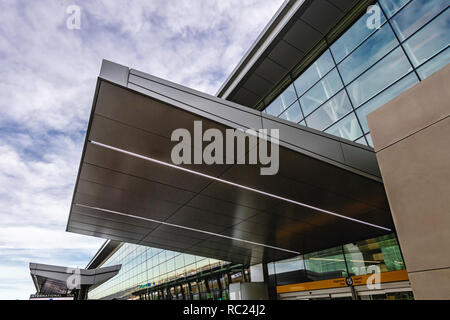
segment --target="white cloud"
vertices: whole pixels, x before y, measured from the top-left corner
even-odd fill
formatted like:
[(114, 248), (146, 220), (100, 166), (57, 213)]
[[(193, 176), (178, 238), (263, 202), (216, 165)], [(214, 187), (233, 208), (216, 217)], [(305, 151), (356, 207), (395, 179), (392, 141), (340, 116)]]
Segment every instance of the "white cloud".
[[(283, 1), (251, 0), (214, 1), (210, 0), (90, 1), (49, 0), (45, 1), (3, 0), (0, 4), (0, 248), (0, 299), (28, 298), (33, 289), (27, 262), (31, 261), (51, 264), (84, 265), (100, 246), (103, 240), (64, 232), (81, 153), (84, 136), (101, 61), (105, 58), (205, 92), (214, 94)], [(78, 4), (82, 10), (80, 31), (66, 29), (66, 7), (71, 4)]]

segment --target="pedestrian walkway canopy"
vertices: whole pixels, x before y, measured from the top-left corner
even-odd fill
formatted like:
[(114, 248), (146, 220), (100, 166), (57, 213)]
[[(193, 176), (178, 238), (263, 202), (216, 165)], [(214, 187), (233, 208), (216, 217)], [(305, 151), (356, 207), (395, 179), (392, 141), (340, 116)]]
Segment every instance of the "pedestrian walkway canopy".
[[(392, 232), (393, 224), (387, 200), (373, 149), (274, 117), (220, 98), (199, 92), (108, 61), (103, 62), (97, 85), (66, 231), (208, 257), (248, 265), (286, 258)], [(260, 176), (260, 166), (251, 164), (196, 164), (175, 166), (171, 160), (171, 151), (176, 142), (170, 141), (174, 129), (185, 128), (194, 136), (194, 122), (201, 119), (204, 129), (215, 128), (223, 132), (228, 128), (239, 129), (279, 129), (280, 142), (279, 155), (279, 172), (275, 175)], [(189, 148), (195, 152), (193, 143)]]
[(36, 296), (44, 295), (48, 296), (63, 295), (74, 295), (75, 299), (82, 300), (87, 298), (88, 289), (101, 284), (115, 276), (121, 270), (121, 265), (117, 265), (108, 267), (93, 269), (82, 269), (34, 263), (30, 263), (30, 271), (36, 290)]

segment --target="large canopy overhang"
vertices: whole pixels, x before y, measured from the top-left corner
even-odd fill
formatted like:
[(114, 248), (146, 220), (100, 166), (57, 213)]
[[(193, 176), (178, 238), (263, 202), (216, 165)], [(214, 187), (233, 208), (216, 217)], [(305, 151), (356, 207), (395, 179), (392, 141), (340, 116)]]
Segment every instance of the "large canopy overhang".
[[(75, 284), (80, 287), (91, 287), (99, 285), (115, 276), (121, 270), (121, 265), (117, 265), (108, 267), (94, 269), (90, 270), (73, 268), (61, 266), (48, 265), (44, 264), (30, 263), (30, 272), (38, 295), (58, 295), (73, 292), (73, 288), (69, 288), (68, 284)], [(69, 278), (77, 274), (79, 278), (73, 281)]]
[[(66, 231), (204, 256), (247, 265), (276, 260), (388, 233), (394, 228), (373, 149), (314, 130), (285, 121), (213, 96), (196, 91), (108, 61), (104, 60), (98, 82)], [(187, 128), (192, 134), (194, 120), (201, 120), (204, 128), (216, 128), (223, 132), (227, 128), (279, 129), (280, 141), (280, 168), (277, 174), (262, 176), (258, 166), (249, 164), (209, 165), (203, 164), (174, 166), (171, 161), (171, 151), (176, 142), (171, 142), (171, 133), (178, 128)]]

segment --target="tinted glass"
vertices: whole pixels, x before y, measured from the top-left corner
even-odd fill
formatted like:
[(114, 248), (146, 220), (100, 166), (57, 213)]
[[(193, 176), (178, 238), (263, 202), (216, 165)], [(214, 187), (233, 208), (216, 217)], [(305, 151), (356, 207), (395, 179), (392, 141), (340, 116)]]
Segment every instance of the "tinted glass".
[(297, 123), (303, 118), (302, 115), (300, 108), (300, 106), (298, 102), (296, 102), (288, 108), (284, 113), (280, 115), (280, 118)]
[(267, 113), (272, 115), (277, 116), (289, 107), (297, 98), (293, 85), (292, 84), (269, 105), (265, 110)]
[[(337, 63), (338, 63), (342, 60), (355, 48), (377, 30), (373, 29), (367, 27), (367, 19), (370, 18), (371, 13), (363, 15), (353, 26), (352, 26), (337, 40), (332, 44), (330, 48), (333, 55)], [(381, 18), (381, 23), (385, 23), (386, 19), (383, 14)]]
[(396, 16), (392, 18), (391, 23), (401, 41), (405, 40), (431, 19), (448, 6), (448, 1), (444, 0), (413, 0), (400, 11)]
[(397, 48), (386, 57), (384, 58), (367, 71), (348, 86), (348, 91), (354, 107), (357, 107), (382, 90), (412, 70), (412, 68), (401, 48)]
[(344, 245), (344, 250), (348, 268), (350, 275), (363, 275), (373, 273), (386, 272), (391, 271), (404, 270), (405, 266), (402, 257), (398, 243), (394, 235), (388, 235), (368, 240), (360, 241), (354, 244), (350, 244)]
[(404, 43), (404, 46), (413, 63), (417, 67), (441, 50), (447, 47), (450, 43), (450, 10), (447, 10)]
[(319, 130), (323, 130), (350, 112), (352, 109), (350, 102), (347, 95), (343, 89), (342, 91), (318, 109), (311, 114), (307, 119), (309, 127)]
[(334, 64), (329, 50), (326, 50), (313, 64), (300, 75), (294, 83), (296, 89), (299, 96), (303, 94), (306, 91), (313, 85), (328, 72), (334, 67)]
[(300, 103), (304, 114), (306, 115), (312, 112), (316, 108), (327, 100), (339, 91), (343, 86), (342, 82), (335, 68), (328, 75), (315, 85), (300, 98)]
[(357, 49), (344, 60), (341, 63), (338, 67), (345, 84), (347, 84), (380, 59), (399, 44), (391, 28), (388, 24), (386, 24), (381, 28), (368, 39)]
[(364, 133), (367, 133), (369, 130), (366, 117), (368, 114), (380, 107), (406, 90), (411, 87), (419, 81), (415, 73), (411, 73), (372, 99), (356, 110), (357, 115), (361, 123)]
[(361, 137), (361, 138), (355, 141), (355, 142), (360, 144), (368, 146), (366, 145), (368, 145), (365, 139), (365, 137)]
[(389, 19), (391, 17), (398, 11), (406, 4), (411, 0), (378, 0)]
[(341, 247), (338, 247), (304, 255), (304, 261), (306, 269), (306, 274), (310, 281), (324, 280), (329, 279), (345, 277), (347, 276), (346, 266), (343, 253)]
[(450, 63), (450, 48), (448, 48), (442, 52), (431, 60), (426, 63), (421, 67), (417, 70), (419, 75), (420, 76), (422, 80), (426, 78), (443, 67)]
[(356, 117), (353, 112), (347, 116), (343, 119), (338, 122), (328, 129), (325, 132), (353, 141), (357, 139), (362, 136), (362, 132)]

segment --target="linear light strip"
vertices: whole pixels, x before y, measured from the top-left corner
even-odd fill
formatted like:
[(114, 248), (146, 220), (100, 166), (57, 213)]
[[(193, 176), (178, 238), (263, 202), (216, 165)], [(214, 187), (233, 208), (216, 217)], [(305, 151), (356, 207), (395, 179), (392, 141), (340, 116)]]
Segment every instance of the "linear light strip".
[(153, 219), (137, 216), (130, 214), (125, 213), (111, 210), (103, 208), (89, 206), (81, 204), (75, 203), (75, 205), (80, 207), (97, 210), (110, 213), (133, 218), (161, 224), (169, 226), (183, 229), (187, 230), (206, 234), (219, 237), (242, 242), (254, 245), (261, 246), (281, 251), (292, 253), (298, 255), (302, 254), (299, 252), (290, 250), (268, 245), (246, 240), (236, 238), (207, 231), (188, 227), (170, 223)]
[(152, 158), (145, 156), (141, 155), (105, 144), (94, 141), (88, 141), (91, 143), (98, 146), (122, 153), (145, 160), (182, 171), (197, 175), (206, 178), (237, 187), (243, 189), (264, 195), (273, 198), (287, 202), (318, 211), (324, 213), (348, 220), (380, 229), (388, 231), (392, 231), (391, 229), (381, 226), (360, 220), (313, 206), (293, 200), (276, 195), (263, 191), (229, 181), (209, 175), (196, 171), (181, 167), (176, 165)]

